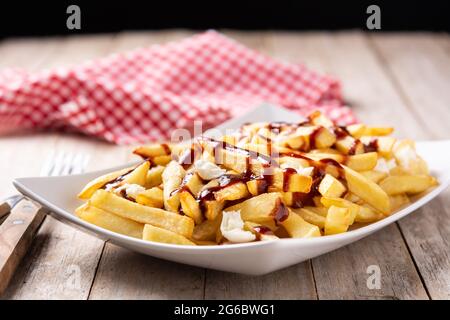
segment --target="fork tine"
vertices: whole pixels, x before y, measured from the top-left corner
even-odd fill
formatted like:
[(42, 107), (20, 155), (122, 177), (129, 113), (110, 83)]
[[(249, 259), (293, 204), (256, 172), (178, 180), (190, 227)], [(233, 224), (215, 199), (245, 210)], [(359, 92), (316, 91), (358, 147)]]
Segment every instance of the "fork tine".
[(49, 176), (54, 166), (55, 162), (55, 152), (52, 150), (48, 155), (42, 167), (40, 172), (40, 176)]
[(70, 173), (71, 174), (78, 174), (84, 172), (86, 166), (89, 160), (89, 155), (82, 153), (76, 155), (73, 161), (72, 166)]
[(51, 176), (55, 176), (59, 175), (62, 170), (64, 158), (65, 158), (65, 152), (58, 152), (54, 158), (54, 164), (52, 169), (49, 175)]
[(75, 161), (73, 153), (67, 153), (64, 157), (62, 161), (62, 164), (61, 169), (59, 173), (56, 174), (58, 175), (66, 175), (70, 174), (71, 170), (72, 170), (74, 161)]

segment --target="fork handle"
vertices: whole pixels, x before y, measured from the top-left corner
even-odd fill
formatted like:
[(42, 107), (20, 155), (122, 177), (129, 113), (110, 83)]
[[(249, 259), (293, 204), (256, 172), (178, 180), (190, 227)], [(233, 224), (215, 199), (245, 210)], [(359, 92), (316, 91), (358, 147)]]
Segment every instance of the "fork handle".
[(10, 205), (6, 202), (5, 202), (0, 205), (0, 222), (1, 220), (1, 219), (9, 213), (10, 213), (11, 209)]
[(42, 222), (46, 214), (46, 210), (27, 199), (23, 199), (13, 208), (10, 214), (0, 226), (0, 297), (7, 287), (11, 279), (21, 260), (28, 250), (32, 242), (33, 238)]

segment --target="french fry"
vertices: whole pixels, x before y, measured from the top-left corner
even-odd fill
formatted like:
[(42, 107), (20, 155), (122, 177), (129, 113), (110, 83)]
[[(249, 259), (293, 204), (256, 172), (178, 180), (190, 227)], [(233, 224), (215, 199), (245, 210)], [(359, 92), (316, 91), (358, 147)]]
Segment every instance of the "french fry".
[(183, 245), (197, 245), (185, 237), (181, 235), (171, 231), (148, 224), (146, 224), (143, 230), (143, 240), (163, 243)]
[(364, 153), (364, 145), (358, 140), (350, 136), (346, 136), (346, 137), (337, 140), (335, 144), (337, 149), (338, 150), (344, 154), (360, 154)]
[(366, 127), (364, 124), (355, 124), (347, 126), (346, 127), (347, 132), (351, 134), (351, 136), (355, 138), (359, 138), (364, 135), (364, 134)]
[(391, 127), (380, 127), (368, 126), (361, 124), (354, 124), (356, 125), (351, 125), (346, 127), (347, 131), (355, 138), (359, 138), (363, 136), (384, 136), (389, 135), (395, 130)]
[(306, 238), (317, 237), (321, 236), (320, 230), (318, 226), (311, 224), (306, 221), (299, 215), (292, 211), (293, 210), (287, 209), (289, 210), (289, 214), (286, 220), (282, 221), (281, 223), (289, 235), (293, 238)]
[(372, 170), (368, 170), (370, 171), (364, 171), (358, 172), (366, 178), (376, 183), (378, 183), (387, 176), (387, 174), (383, 172)]
[(152, 161), (154, 164), (164, 166), (168, 164), (172, 159), (171, 155), (160, 155), (162, 156), (157, 156), (152, 159)]
[(89, 201), (90, 205), (104, 210), (125, 218), (136, 221), (140, 223), (149, 224), (175, 232), (189, 238), (192, 234), (194, 226), (194, 222), (191, 218), (161, 209), (141, 205), (122, 198), (112, 193), (100, 189), (96, 191)]
[(222, 220), (222, 215), (220, 211), (220, 215), (219, 213), (214, 220), (206, 220), (199, 224), (194, 227), (192, 238), (195, 241), (216, 241), (216, 236)]
[(297, 214), (301, 217), (307, 222), (311, 224), (315, 225), (322, 229), (324, 228), (325, 222), (325, 217), (315, 212), (305, 208), (292, 208), (291, 211)]
[(321, 127), (315, 136), (315, 138), (314, 142), (310, 141), (310, 147), (312, 142), (314, 146), (314, 147), (319, 149), (331, 147), (336, 141), (336, 137), (334, 134), (324, 127)]
[(213, 200), (207, 200), (202, 202), (205, 212), (205, 217), (209, 220), (214, 220), (222, 211), (224, 207), (224, 202), (221, 202)]
[(148, 189), (158, 186), (162, 184), (162, 174), (165, 168), (164, 166), (157, 166), (149, 169), (147, 173), (146, 181), (145, 186)]
[(215, 192), (214, 194), (217, 201), (222, 202), (226, 200), (237, 200), (248, 197), (249, 193), (246, 184), (242, 182), (238, 182), (224, 188), (220, 190)]
[(323, 153), (315, 152), (311, 152), (307, 154), (308, 157), (314, 160), (331, 159), (332, 159), (340, 163), (343, 163), (346, 159), (346, 155), (345, 155), (338, 153)]
[(141, 239), (143, 232), (144, 224), (122, 217), (101, 209), (92, 206), (86, 205), (81, 210), (77, 210), (77, 215), (82, 219), (88, 222), (96, 225), (103, 228), (110, 230), (114, 232)]
[(313, 125), (318, 125), (326, 127), (331, 127), (335, 124), (332, 121), (320, 112), (319, 111), (315, 111), (308, 116), (308, 117), (310, 121)]
[(379, 186), (375, 183), (357, 172), (343, 165), (346, 180), (348, 185), (349, 190), (357, 196), (378, 210), (385, 214), (389, 213), (390, 209), (390, 203), (389, 198), (385, 191)]
[(256, 237), (258, 239), (262, 241), (273, 240), (278, 239), (280, 238), (276, 236), (271, 229), (254, 222), (252, 222), (248, 221), (244, 223), (244, 230), (246, 230), (252, 232)]
[(306, 193), (310, 192), (311, 187), (312, 183), (312, 177), (303, 175), (296, 173), (287, 174), (284, 172), (288, 169), (280, 170), (279, 168), (275, 168), (272, 178), (272, 184), (270, 190), (274, 191), (274, 192), (278, 191), (291, 192), (301, 192)]
[(429, 175), (429, 170), (427, 164), (416, 152), (415, 148), (415, 144), (413, 141), (405, 139), (406, 140), (399, 140), (394, 144), (393, 149), (394, 156), (402, 169), (409, 174), (416, 175)]
[(394, 210), (394, 211), (405, 205), (410, 203), (409, 197), (405, 194), (396, 194), (398, 195), (394, 195), (390, 196), (391, 206), (392, 210)]
[(258, 196), (251, 198), (233, 206), (226, 208), (226, 211), (240, 211), (242, 219), (245, 221), (251, 221), (256, 223), (260, 223), (264, 225), (274, 225), (274, 215), (277, 211), (281, 203), (281, 197), (279, 193), (265, 193)]
[(129, 172), (134, 169), (132, 168), (127, 168), (110, 173), (101, 176), (89, 182), (78, 195), (78, 199), (79, 198), (83, 200), (87, 200), (93, 195), (95, 191), (103, 187), (111, 181), (112, 181), (121, 176)]
[(150, 164), (148, 161), (144, 161), (143, 163), (134, 168), (129, 168), (117, 171), (110, 174), (107, 174), (93, 180), (87, 184), (84, 188), (78, 195), (79, 199), (87, 200), (93, 195), (95, 191), (105, 186), (109, 183), (121, 177), (123, 178), (118, 182), (132, 184), (136, 184), (144, 186), (146, 182), (146, 176), (150, 166)]
[[(356, 204), (342, 198), (321, 197), (321, 202), (325, 207), (330, 208), (333, 206), (337, 207), (346, 208), (348, 209), (348, 225), (352, 225), (354, 223), (355, 219), (358, 215), (360, 210), (360, 206)], [(328, 211), (327, 215), (328, 217), (329, 209)]]
[(178, 210), (180, 203), (179, 197), (179, 193), (174, 192), (180, 185), (186, 173), (182, 166), (175, 161), (171, 161), (165, 169), (162, 174), (163, 185), (164, 189), (163, 191), (164, 201), (164, 206), (166, 210), (174, 212), (178, 212)]
[(390, 176), (386, 178), (380, 182), (380, 187), (389, 195), (396, 195), (405, 193), (410, 194), (415, 194), (420, 193), (426, 190), (437, 183), (435, 181), (432, 177), (424, 175), (405, 175), (403, 176)]
[(384, 214), (380, 212), (365, 204), (362, 205), (361, 204), (358, 213), (355, 218), (355, 222), (366, 223), (371, 223), (382, 219), (386, 216)]
[(320, 194), (326, 197), (339, 197), (346, 191), (346, 187), (338, 180), (331, 175), (327, 173), (320, 183), (319, 186), (318, 190)]
[(391, 158), (392, 156), (393, 147), (396, 141), (396, 139), (392, 137), (385, 136), (377, 137), (368, 136), (364, 136), (359, 139), (365, 144), (369, 144), (375, 139), (377, 143), (376, 142), (377, 148), (377, 152), (382, 156), (387, 158)]
[(199, 204), (189, 191), (184, 191), (180, 192), (180, 200), (182, 209), (185, 214), (190, 217), (194, 220), (195, 224), (199, 224), (203, 221), (203, 217), (200, 208)]
[(158, 187), (153, 187), (153, 188), (145, 190), (137, 195), (136, 200), (137, 203), (148, 206), (158, 208), (162, 208), (164, 205), (163, 190)]
[(378, 156), (376, 152), (370, 152), (368, 153), (364, 153), (351, 156), (349, 156), (345, 164), (350, 168), (356, 171), (363, 171), (372, 170), (377, 164), (377, 162)]
[(328, 213), (325, 222), (324, 231), (325, 235), (329, 235), (341, 233), (346, 232), (351, 224), (352, 218), (348, 208), (344, 208), (335, 206), (331, 206), (328, 210)]
[(304, 209), (314, 212), (314, 213), (323, 217), (326, 217), (328, 210), (328, 208), (323, 206), (305, 206)]
[(133, 153), (138, 155), (144, 158), (153, 158), (159, 156), (170, 155), (171, 151), (170, 146), (167, 144), (153, 144), (151, 145), (141, 146), (134, 149)]
[(203, 187), (203, 183), (202, 180), (197, 173), (192, 171), (193, 172), (188, 172), (183, 179), (181, 185), (186, 189), (190, 191), (194, 197), (197, 197), (200, 191)]

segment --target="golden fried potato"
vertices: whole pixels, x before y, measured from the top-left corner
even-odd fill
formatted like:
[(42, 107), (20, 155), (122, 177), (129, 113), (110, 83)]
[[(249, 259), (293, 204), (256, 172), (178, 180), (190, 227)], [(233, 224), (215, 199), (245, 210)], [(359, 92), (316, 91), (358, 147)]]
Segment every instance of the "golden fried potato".
[(379, 186), (375, 183), (357, 172), (343, 165), (349, 190), (354, 194), (378, 210), (385, 214), (389, 213), (390, 209), (390, 201), (388, 196), (384, 190)]
[(180, 200), (182, 209), (184, 214), (190, 217), (194, 220), (195, 224), (199, 224), (203, 221), (203, 217), (199, 204), (193, 196), (189, 191), (184, 191), (180, 192)]
[(146, 224), (143, 230), (143, 240), (172, 244), (185, 245), (197, 245), (185, 237), (181, 235), (171, 231), (148, 224)]
[(164, 204), (163, 191), (161, 188), (157, 187), (153, 187), (153, 188), (145, 190), (137, 195), (136, 200), (137, 203), (148, 206), (158, 208), (162, 208)]
[(178, 210), (180, 203), (179, 197), (179, 193), (173, 192), (178, 188), (179, 188), (184, 177), (186, 173), (182, 166), (175, 161), (171, 161), (167, 166), (163, 172), (162, 175), (163, 184), (164, 206), (166, 210), (174, 212), (178, 212)]
[(91, 198), (89, 204), (93, 206), (110, 212), (119, 216), (139, 222), (139, 223), (150, 224), (178, 233), (186, 237), (191, 237), (194, 226), (194, 222), (191, 218), (161, 209), (141, 205), (125, 199), (104, 190), (97, 190)]
[(435, 179), (429, 176), (423, 175), (406, 175), (402, 176), (390, 176), (386, 178), (380, 182), (380, 187), (389, 195), (396, 195), (405, 193), (410, 194), (415, 194), (420, 193), (426, 190), (436, 184)]
[(143, 232), (144, 224), (122, 217), (101, 209), (88, 205), (83, 207), (81, 210), (77, 210), (77, 215), (82, 219), (88, 222), (96, 225), (103, 228), (114, 232), (141, 239)]
[(321, 236), (320, 230), (318, 226), (311, 224), (306, 221), (299, 215), (294, 212), (289, 208), (289, 213), (288, 217), (283, 221), (281, 223), (289, 235), (293, 238), (308, 238)]
[(326, 197), (339, 197), (346, 191), (346, 187), (338, 180), (331, 175), (327, 173), (320, 183), (318, 190), (320, 194)]
[(346, 232), (348, 228), (352, 223), (352, 216), (348, 208), (334, 206), (329, 207), (327, 216), (325, 222), (324, 231), (325, 235), (329, 235), (341, 233)]

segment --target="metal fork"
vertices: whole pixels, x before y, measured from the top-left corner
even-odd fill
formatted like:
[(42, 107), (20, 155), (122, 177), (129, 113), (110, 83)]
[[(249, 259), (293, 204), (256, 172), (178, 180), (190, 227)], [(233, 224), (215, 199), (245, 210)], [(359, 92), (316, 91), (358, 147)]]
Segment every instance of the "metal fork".
[[(0, 248), (0, 297), (7, 287), (18, 265), (30, 246), (34, 236), (45, 217), (47, 212), (45, 208), (39, 206), (21, 195), (16, 195), (7, 199), (0, 207), (10, 212), (9, 215), (0, 226), (0, 238), (5, 245)], [(42, 176), (55, 176), (82, 173), (85, 169), (89, 160), (89, 156), (81, 153), (76, 154), (60, 152), (61, 153), (51, 153), (45, 161), (40, 174)], [(4, 216), (8, 215), (7, 212)]]
[[(59, 153), (51, 152), (44, 163), (41, 169), (40, 176), (54, 176), (83, 173), (89, 161), (89, 157), (87, 154), (79, 153), (77, 154), (61, 152)], [(24, 196), (20, 194), (16, 194), (5, 199), (0, 205), (0, 224), (4, 221), (11, 211), (20, 201), (24, 199)]]

